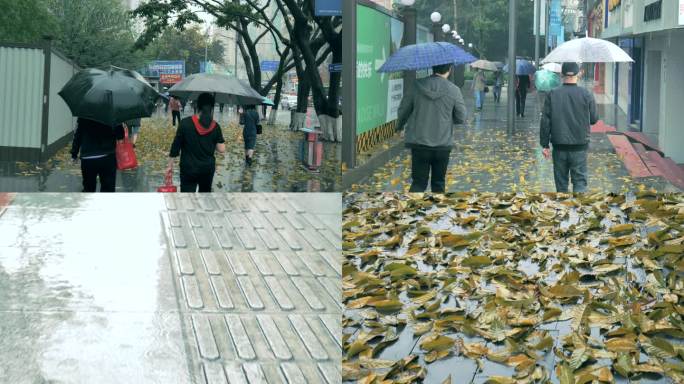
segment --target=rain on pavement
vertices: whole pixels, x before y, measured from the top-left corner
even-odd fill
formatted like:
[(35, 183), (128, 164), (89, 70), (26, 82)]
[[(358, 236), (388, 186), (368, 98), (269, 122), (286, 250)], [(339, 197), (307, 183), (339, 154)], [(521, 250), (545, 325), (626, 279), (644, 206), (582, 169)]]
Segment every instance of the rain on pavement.
[[(340, 299), (341, 199), (339, 194), (225, 194), (175, 196), (158, 194), (18, 194), (5, 209), (0, 206), (0, 382), (15, 383), (226, 383), (264, 380), (270, 383), (295, 382), (340, 383), (341, 305)], [(9, 195), (0, 194), (0, 203)]]

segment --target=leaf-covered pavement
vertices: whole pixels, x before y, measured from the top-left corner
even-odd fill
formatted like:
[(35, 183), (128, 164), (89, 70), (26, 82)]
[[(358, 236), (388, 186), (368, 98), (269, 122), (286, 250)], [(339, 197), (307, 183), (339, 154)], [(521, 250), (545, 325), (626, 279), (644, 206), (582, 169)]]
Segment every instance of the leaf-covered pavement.
[[(552, 161), (544, 159), (539, 146), (538, 120), (534, 106), (528, 106), (529, 116), (518, 120), (516, 132), (511, 135), (506, 134), (505, 108), (502, 104), (496, 106), (488, 105), (483, 112), (470, 117), (467, 123), (455, 127), (455, 141), (447, 174), (447, 190), (456, 192), (460, 191), (507, 192), (513, 191), (536, 192), (555, 192)], [(592, 134), (588, 159), (589, 192), (616, 192), (625, 193), (633, 191), (639, 183), (659, 190), (678, 191), (664, 179), (656, 177), (639, 179), (631, 178), (620, 158), (616, 155), (605, 134)], [(409, 150), (405, 150), (382, 167), (375, 170), (372, 175), (352, 187), (352, 191), (365, 192), (390, 191), (408, 192), (411, 182), (411, 159)]]
[(450, 194), (437, 196), (417, 194), (346, 194), (343, 227), (344, 248), (343, 297), (346, 308), (343, 318), (343, 377), (346, 382), (377, 383), (562, 383), (684, 383), (684, 196), (676, 194), (658, 195), (646, 190), (628, 196), (597, 194), (584, 196), (525, 194)]
[[(332, 143), (324, 143), (324, 158), (320, 173), (312, 173), (303, 167), (300, 160), (300, 146), (303, 136), (302, 132), (293, 132), (283, 125), (264, 126), (264, 133), (258, 137), (255, 154), (255, 163), (250, 167), (245, 166), (242, 128), (233, 121), (224, 120), (220, 122), (228, 151), (223, 155), (217, 155), (217, 168), (214, 180), (214, 191), (257, 191), (261, 192), (296, 191), (334, 191), (339, 185), (341, 176), (340, 172), (339, 145)], [(153, 117), (148, 119), (143, 119), (140, 135), (136, 145), (136, 152), (141, 170), (132, 172), (120, 172), (118, 177), (126, 184), (128, 179), (134, 180), (122, 189), (142, 192), (153, 191), (163, 182), (168, 152), (176, 131), (168, 118)], [(69, 144), (46, 162), (42, 164), (19, 163), (14, 176), (19, 177), (43, 175), (47, 177), (54, 172), (75, 176), (69, 180), (80, 180), (80, 166), (70, 162)], [(177, 168), (173, 179), (179, 185)], [(75, 190), (79, 190), (81, 185), (70, 186)]]

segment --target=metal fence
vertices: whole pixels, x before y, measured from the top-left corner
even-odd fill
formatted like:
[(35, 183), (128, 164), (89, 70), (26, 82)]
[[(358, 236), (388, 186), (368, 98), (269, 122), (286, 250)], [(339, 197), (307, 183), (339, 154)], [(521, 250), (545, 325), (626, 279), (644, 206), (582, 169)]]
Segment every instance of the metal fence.
[(9, 161), (43, 161), (51, 156), (69, 141), (74, 130), (76, 121), (67, 106), (57, 93), (79, 68), (60, 53), (52, 48), (50, 42), (46, 41), (43, 45), (0, 43), (0, 160)]

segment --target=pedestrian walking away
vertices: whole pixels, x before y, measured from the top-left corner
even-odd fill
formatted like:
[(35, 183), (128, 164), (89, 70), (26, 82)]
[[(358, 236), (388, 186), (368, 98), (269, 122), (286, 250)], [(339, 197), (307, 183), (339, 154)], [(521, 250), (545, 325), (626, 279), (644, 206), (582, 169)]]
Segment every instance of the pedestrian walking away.
[(225, 142), (219, 125), (213, 118), (213, 109), (215, 104), (214, 97), (208, 93), (201, 93), (196, 103), (200, 114), (184, 118), (180, 121), (169, 155), (167, 172), (173, 171), (174, 159), (180, 155), (180, 170), (181, 192), (211, 192), (212, 184), (216, 166), (215, 152), (225, 153)]
[(141, 124), (141, 119), (139, 118), (137, 119), (133, 119), (125, 122), (125, 125), (128, 130), (128, 135), (129, 133), (130, 140), (133, 145), (134, 148), (139, 135)]
[(181, 118), (181, 112), (180, 112), (182, 107), (181, 103), (179, 99), (173, 96), (172, 95), (169, 105), (171, 109), (172, 113), (172, 125), (176, 127), (176, 121), (177, 119), (180, 124)]
[(525, 106), (527, 94), (530, 87), (530, 80), (529, 75), (516, 75), (516, 95), (515, 93), (516, 100), (516, 110), (517, 116), (524, 117), (525, 113)]
[(77, 125), (73, 138), (71, 151), (72, 161), (77, 162), (80, 154), (83, 192), (96, 192), (98, 178), (100, 183), (100, 192), (115, 192), (117, 163), (115, 154), (116, 142), (124, 138), (123, 125), (113, 127), (85, 118), (78, 118)]
[[(570, 182), (572, 182), (573, 192), (578, 193), (587, 191), (587, 157), (591, 125), (596, 124), (598, 120), (597, 108), (594, 96), (587, 90), (577, 85), (580, 75), (579, 65), (575, 63), (563, 63), (562, 68), (563, 83), (561, 87), (551, 90), (547, 95), (540, 124), (540, 143), (543, 149), (543, 154), (546, 159), (553, 158), (554, 178), (557, 192), (568, 192)], [(554, 148), (551, 152), (550, 145)]]
[(416, 93), (404, 97), (399, 107), (397, 129), (405, 129), (405, 146), (411, 149), (411, 160), (412, 182), (409, 192), (424, 192), (430, 179), (432, 193), (445, 193), (445, 181), (449, 158), (454, 138), (453, 125), (464, 123), (466, 116), (466, 110), (461, 90), (447, 79), (452, 69), (452, 64), (433, 66), (433, 75), (416, 81)]
[(245, 160), (247, 165), (251, 166), (253, 162), (253, 159), (257, 136), (257, 125), (259, 125), (260, 117), (254, 105), (247, 105), (243, 107), (243, 112), (240, 116), (239, 122), (243, 127), (243, 134), (245, 154)]
[(497, 71), (496, 73), (495, 71), (495, 77), (493, 91), (493, 95), (496, 103), (500, 103), (501, 98), (501, 94), (503, 83), (503, 74), (501, 71)]
[(485, 96), (485, 86), (486, 88), (484, 71), (478, 69), (474, 75), (472, 88), (474, 92), (475, 98), (475, 104), (476, 110), (480, 111), (482, 110)]

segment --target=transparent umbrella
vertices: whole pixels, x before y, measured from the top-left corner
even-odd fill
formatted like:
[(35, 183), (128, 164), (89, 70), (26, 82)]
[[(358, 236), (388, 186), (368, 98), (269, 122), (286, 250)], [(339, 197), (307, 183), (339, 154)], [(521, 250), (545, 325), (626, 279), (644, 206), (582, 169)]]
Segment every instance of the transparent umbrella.
[(478, 60), (474, 62), (469, 64), (471, 68), (475, 68), (490, 71), (498, 71), (497, 65), (493, 62), (492, 62), (485, 60)]
[(567, 41), (556, 48), (545, 57), (542, 61), (544, 63), (554, 62), (559, 63), (567, 62), (586, 63), (615, 62), (633, 62), (634, 60), (623, 50), (618, 46), (608, 41), (594, 38), (586, 37)]

